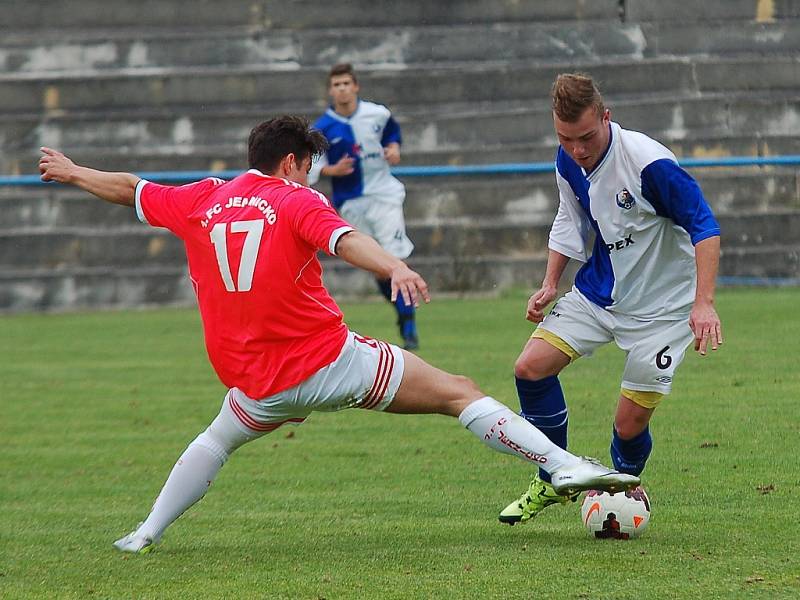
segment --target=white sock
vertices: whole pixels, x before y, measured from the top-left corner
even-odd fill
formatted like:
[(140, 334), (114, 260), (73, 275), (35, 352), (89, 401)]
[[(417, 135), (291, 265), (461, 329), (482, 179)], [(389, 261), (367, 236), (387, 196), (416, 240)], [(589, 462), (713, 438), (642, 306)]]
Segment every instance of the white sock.
[(488, 396), (472, 402), (459, 416), (460, 422), (483, 441), (487, 445), (497, 451), (517, 456), (535, 464), (549, 472), (554, 472), (562, 467), (578, 462), (579, 458), (562, 449), (549, 440), (543, 433), (523, 418), (513, 412), (509, 408)]
[(137, 535), (149, 537), (158, 541), (166, 528), (190, 507), (203, 497), (221, 468), (234, 450), (243, 444), (262, 435), (243, 431), (234, 421), (236, 417), (232, 415), (225, 401), (222, 410), (209, 427), (190, 444), (175, 464), (152, 508), (148, 517), (137, 530)]

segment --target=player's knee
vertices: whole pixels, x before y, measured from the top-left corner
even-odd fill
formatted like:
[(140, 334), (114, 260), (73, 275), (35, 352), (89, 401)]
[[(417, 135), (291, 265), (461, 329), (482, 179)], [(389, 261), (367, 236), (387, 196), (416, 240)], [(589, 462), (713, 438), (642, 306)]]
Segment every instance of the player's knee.
[(615, 428), (619, 437), (624, 440), (629, 440), (634, 438), (640, 434), (648, 425), (649, 419), (645, 418), (639, 418), (631, 416), (623, 419), (617, 419), (615, 422)]
[(454, 386), (458, 391), (458, 396), (470, 399), (475, 397), (479, 397), (483, 394), (475, 382), (469, 377), (461, 375), (452, 375)]
[(458, 417), (469, 404), (484, 396), (482, 392), (474, 381), (468, 377), (460, 375), (451, 375), (450, 384), (450, 393), (446, 395), (438, 411), (441, 414)]
[(536, 360), (523, 354), (516, 360), (514, 367), (514, 373), (517, 378), (535, 381), (542, 379), (554, 374), (549, 371), (541, 361)]

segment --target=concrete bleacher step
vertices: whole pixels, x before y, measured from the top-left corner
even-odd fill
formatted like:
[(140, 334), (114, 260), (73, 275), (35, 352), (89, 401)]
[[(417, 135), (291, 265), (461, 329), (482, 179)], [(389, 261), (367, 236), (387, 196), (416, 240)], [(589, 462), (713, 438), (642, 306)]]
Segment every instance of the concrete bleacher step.
[(0, 274), (0, 311), (67, 310), (106, 307), (122, 308), (149, 305), (191, 305), (195, 300), (185, 267), (170, 267), (164, 268), (140, 267), (129, 269), (114, 267), (59, 269), (46, 268), (19, 270), (4, 269)]
[[(179, 266), (185, 261), (184, 244), (165, 230), (134, 225), (111, 228), (94, 227), (18, 228), (0, 231), (0, 266), (10, 270), (46, 268), (58, 269), (88, 267), (118, 267), (123, 269)], [(552, 214), (533, 219), (488, 217), (410, 221), (407, 226), (409, 237), (416, 243), (415, 257), (450, 257), (454, 259), (479, 256), (514, 256), (545, 255)], [(800, 210), (774, 210), (770, 212), (757, 212), (718, 215), (726, 249), (796, 245), (800, 239)]]
[[(0, 312), (49, 309), (56, 310), (105, 307), (124, 308), (155, 304), (193, 305), (196, 301), (184, 267), (134, 268), (81, 267), (72, 269), (4, 270), (0, 273)], [(531, 279), (531, 275), (543, 272), (545, 257), (531, 256), (522, 257), (482, 256), (453, 259), (434, 257), (416, 258), (411, 261), (412, 267), (424, 273), (433, 293), (455, 292), (498, 291)], [(375, 283), (371, 276), (344, 263), (325, 260), (325, 282), (335, 296), (343, 298), (375, 294)]]
[(800, 19), (761, 23), (698, 22), (630, 23), (606, 20), (597, 22), (576, 21), (551, 23), (541, 21), (420, 26), (299, 30), (283, 29), (254, 29), (249, 26), (162, 30), (138, 29), (114, 29), (78, 34), (66, 29), (43, 37), (39, 30), (12, 32), (0, 39), (0, 71), (11, 73), (62, 74), (172, 67), (216, 66), (229, 67), (268, 66), (275, 68), (326, 67), (336, 61), (351, 61), (359, 67), (404, 68), (422, 64), (494, 60), (531, 60), (549, 63), (568, 63), (578, 60), (594, 63), (610, 58), (636, 59), (669, 56), (760, 54), (791, 54), (800, 43)]
[[(245, 143), (234, 146), (194, 146), (189, 154), (180, 146), (151, 147), (70, 149), (62, 146), (58, 148), (69, 153), (78, 163), (111, 171), (156, 172), (167, 170), (196, 171), (246, 170), (247, 166)], [(460, 165), (539, 162), (552, 163), (555, 153), (555, 143), (507, 143), (501, 145), (489, 144), (473, 147), (440, 147), (422, 151), (404, 151), (402, 166), (449, 165)], [(793, 134), (764, 136), (755, 133), (746, 135), (706, 135), (698, 139), (669, 140), (664, 137), (659, 138), (680, 158), (722, 158), (730, 156), (755, 156), (800, 155), (800, 136)], [(38, 145), (32, 144), (21, 150), (0, 156), (0, 172), (11, 175), (36, 174), (39, 156)]]
[(759, 1), (753, 0), (706, 0), (699, 2), (692, 0), (674, 0), (667, 2), (660, 0), (625, 0), (623, 18), (627, 21), (645, 21), (658, 22), (685, 21), (690, 16), (697, 22), (703, 22), (720, 20), (768, 22), (783, 19), (795, 19), (800, 17), (800, 0)]
[[(66, 147), (171, 147), (186, 146), (184, 154), (194, 145), (244, 144), (253, 125), (281, 111), (265, 107), (229, 107), (217, 110), (197, 106), (175, 111), (103, 112), (75, 114), (69, 112), (44, 119), (36, 115), (0, 118), (0, 135), (18, 147), (57, 144)], [(628, 128), (671, 139), (695, 138), (710, 133), (746, 134), (753, 132), (776, 134), (800, 133), (800, 91), (781, 97), (766, 98), (749, 94), (656, 97), (644, 96), (614, 100), (613, 94), (607, 101), (613, 116)], [(415, 151), (475, 145), (516, 143), (531, 140), (556, 143), (549, 104), (539, 98), (531, 98), (522, 105), (486, 107), (482, 106), (451, 108), (446, 103), (433, 110), (417, 106), (391, 107), (403, 129), (405, 150)], [(313, 119), (326, 108), (320, 101), (314, 109), (307, 106), (291, 111)]]
[[(34, 172), (40, 145), (63, 149), (77, 159), (101, 168), (153, 170), (220, 169), (244, 167), (245, 141), (253, 124), (273, 114), (251, 107), (227, 106), (219, 110), (143, 111), (130, 115), (120, 112), (65, 114), (44, 119), (30, 114), (27, 118), (0, 117), (0, 136), (15, 153), (0, 157), (0, 169), (6, 172)], [(762, 155), (794, 152), (800, 138), (800, 96), (796, 92), (768, 99), (749, 93), (676, 98), (652, 97), (609, 99), (613, 117), (630, 129), (645, 131), (683, 156), (701, 156), (705, 154)], [(517, 103), (496, 108), (455, 106), (448, 112), (445, 105), (427, 114), (416, 105), (396, 114), (404, 130), (404, 164), (455, 164), (551, 160), (556, 143), (550, 113), (545, 101), (531, 100), (521, 105)], [(322, 106), (306, 115), (312, 118), (322, 111)]]
[[(407, 190), (405, 213), (409, 222), (423, 224), (452, 223), (475, 219), (505, 219), (529, 223), (550, 222), (555, 214), (558, 200), (553, 173), (527, 175), (404, 178)], [(60, 229), (78, 228), (103, 230), (124, 229), (139, 226), (132, 209), (102, 202), (82, 192), (65, 187), (52, 185), (41, 188), (0, 188), (0, 233), (16, 230), (56, 231)], [(747, 214), (783, 210), (800, 210), (800, 177), (795, 169), (785, 167), (752, 168), (691, 169), (713, 209), (720, 214), (740, 212)]]
[[(211, 109), (215, 106), (236, 104), (250, 106), (294, 102), (301, 106), (309, 106), (325, 98), (325, 68), (305, 67), (295, 69), (194, 67), (177, 69), (154, 68), (97, 73), (46, 76), (11, 74), (0, 74), (0, 103), (5, 114), (38, 112), (58, 115), (59, 111), (167, 107), (179, 110), (192, 106)], [(577, 61), (569, 69), (589, 70), (609, 94), (624, 95), (673, 93), (680, 89), (683, 96), (710, 93), (757, 91), (764, 94), (796, 91), (800, 73), (800, 64), (791, 56), (721, 58), (717, 57), (679, 58), (608, 61), (599, 64)], [(546, 97), (553, 79), (563, 66), (525, 61), (449, 63), (393, 70), (364, 70), (362, 76), (369, 84), (369, 97), (392, 100), (390, 104), (444, 104), (457, 100), (479, 102), (525, 100)]]
[(316, 28), (368, 27), (502, 22), (507, 21), (599, 20), (619, 18), (619, 0), (561, 0), (557, 2), (521, 2), (517, 0), (450, 0), (440, 3), (418, 0), (377, 3), (373, 0), (353, 0), (335, 5), (321, 3), (269, 0), (227, 0), (222, 4), (216, 0), (195, 0), (190, 3), (159, 0), (141, 0), (132, 3), (125, 0), (81, 0), (81, 10), (75, 10), (73, 3), (61, 2), (32, 3), (27, 0), (4, 0), (4, 22), (11, 30), (47, 28), (85, 30), (112, 28), (137, 28), (148, 27), (164, 29), (201, 27), (246, 26), (257, 28), (286, 28), (296, 30)]
[[(56, 269), (47, 268), (0, 271), (0, 312), (49, 309), (54, 310), (107, 307), (123, 308), (155, 304), (194, 305), (195, 299), (184, 266), (146, 267), (127, 268), (115, 267), (83, 267)], [(408, 262), (426, 278), (434, 295), (446, 292), (495, 292), (514, 286), (533, 288), (543, 278), (546, 262), (545, 255), (481, 255), (475, 256), (412, 257)], [(752, 278), (800, 279), (800, 244), (726, 248), (722, 253), (720, 274), (728, 278)], [(332, 293), (341, 298), (376, 294), (372, 277), (341, 262), (325, 259), (325, 281)], [(564, 277), (566, 281), (578, 265), (573, 261)]]

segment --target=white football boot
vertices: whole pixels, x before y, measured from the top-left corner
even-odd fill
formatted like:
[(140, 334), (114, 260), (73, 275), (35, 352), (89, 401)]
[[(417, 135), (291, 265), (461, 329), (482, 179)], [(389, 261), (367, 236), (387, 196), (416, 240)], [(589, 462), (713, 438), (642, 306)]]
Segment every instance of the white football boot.
[(139, 527), (125, 536), (114, 542), (113, 546), (119, 550), (119, 551), (143, 555), (148, 553), (154, 550), (158, 540), (154, 540), (151, 536), (137, 535)]
[(592, 489), (606, 491), (613, 493), (630, 490), (640, 485), (640, 477), (620, 472), (605, 466), (595, 459), (587, 457), (580, 457), (580, 461), (551, 473), (551, 483), (554, 490), (559, 495), (568, 496), (578, 492)]

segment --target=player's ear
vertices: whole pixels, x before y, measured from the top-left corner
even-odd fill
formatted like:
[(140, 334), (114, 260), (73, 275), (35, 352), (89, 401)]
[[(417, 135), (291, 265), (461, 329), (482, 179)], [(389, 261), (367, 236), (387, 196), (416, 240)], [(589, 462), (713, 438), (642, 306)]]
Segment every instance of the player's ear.
[(282, 176), (286, 177), (292, 173), (296, 169), (297, 165), (296, 157), (294, 153), (288, 153), (281, 162)]

